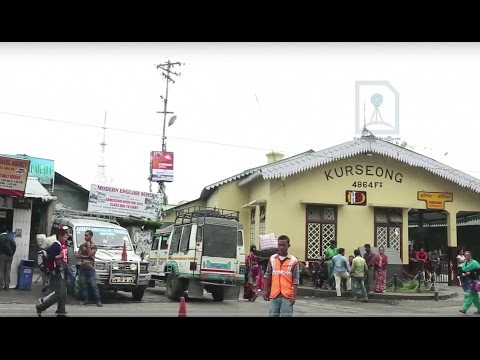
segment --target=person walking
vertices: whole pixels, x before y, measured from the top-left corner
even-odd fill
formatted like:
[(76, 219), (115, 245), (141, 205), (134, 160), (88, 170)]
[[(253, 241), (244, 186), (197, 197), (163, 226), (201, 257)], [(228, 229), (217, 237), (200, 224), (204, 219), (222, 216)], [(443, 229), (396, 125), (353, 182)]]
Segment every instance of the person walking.
[(258, 279), (261, 272), (260, 267), (258, 264), (256, 253), (256, 245), (251, 245), (249, 254), (247, 254), (246, 261), (245, 281), (244, 288), (244, 293), (243, 297), (249, 301), (255, 301), (257, 297), (258, 293)]
[(477, 280), (480, 273), (480, 265), (477, 260), (472, 259), (472, 253), (469, 251), (465, 251), (464, 254), (465, 260), (462, 264), (461, 273), (462, 282), (462, 286), (464, 290), (464, 301), (462, 309), (458, 311), (466, 315), (466, 313), (473, 303), (478, 310), (473, 314), (480, 315), (480, 301), (478, 291), (474, 285)]
[(95, 255), (97, 248), (93, 241), (93, 232), (90, 230), (86, 230), (84, 234), (85, 242), (79, 246), (77, 257), (80, 262), (79, 276), (82, 298), (81, 305), (87, 304), (89, 299), (89, 289), (91, 289), (97, 305), (98, 307), (102, 307), (103, 305), (101, 301), (99, 290), (96, 283), (95, 264)]
[(375, 257), (375, 293), (386, 293), (387, 270), (388, 262), (388, 257), (384, 253), (385, 250), (383, 246), (378, 247), (379, 253)]
[(368, 273), (368, 267), (364, 258), (361, 257), (360, 251), (357, 248), (354, 252), (354, 258), (352, 261), (351, 271), (352, 281), (352, 294), (351, 301), (357, 301), (357, 293), (360, 289), (362, 296), (362, 302), (368, 302), (367, 291), (365, 287), (364, 280)]
[(62, 244), (64, 244), (68, 237), (67, 231), (61, 228), (57, 233), (55, 242), (46, 250), (48, 265), (50, 272), (49, 287), (56, 293), (52, 296), (45, 299), (47, 300), (36, 306), (36, 310), (39, 317), (41, 317), (41, 313), (45, 311), (54, 304), (57, 303), (57, 317), (64, 317), (67, 315), (65, 307), (66, 301), (66, 274), (65, 272), (67, 265), (64, 260), (64, 253), (62, 249)]
[(298, 259), (287, 252), (290, 246), (290, 241), (289, 237), (285, 235), (278, 236), (278, 253), (271, 256), (268, 263), (264, 278), (264, 291), (263, 296), (265, 301), (270, 301), (269, 317), (291, 317), (293, 314), (293, 307), (295, 303), (298, 285), (299, 285), (299, 270)]
[(325, 252), (324, 258), (325, 262), (328, 272), (328, 278), (327, 282), (329, 287), (332, 288), (333, 286), (334, 279), (333, 270), (333, 265), (332, 260), (334, 256), (338, 254), (338, 249), (336, 248), (337, 244), (335, 240), (333, 240), (330, 246)]
[(366, 285), (367, 292), (373, 292), (374, 290), (374, 285), (375, 271), (374, 266), (375, 254), (371, 251), (371, 247), (370, 244), (365, 244), (364, 247), (365, 251), (364, 256), (363, 256), (366, 261), (366, 262), (368, 269), (367, 280), (365, 285)]
[(16, 249), (16, 245), (12, 236), (8, 233), (6, 224), (1, 224), (0, 227), (0, 290), (9, 290), (11, 266), (14, 254)]
[(344, 255), (346, 250), (343, 248), (338, 248), (338, 254), (333, 257), (332, 260), (333, 268), (333, 272), (335, 280), (335, 285), (337, 297), (341, 297), (341, 283), (342, 279), (346, 279), (347, 285), (346, 283), (347, 291), (351, 291), (351, 278), (349, 272), (348, 266), (348, 262)]

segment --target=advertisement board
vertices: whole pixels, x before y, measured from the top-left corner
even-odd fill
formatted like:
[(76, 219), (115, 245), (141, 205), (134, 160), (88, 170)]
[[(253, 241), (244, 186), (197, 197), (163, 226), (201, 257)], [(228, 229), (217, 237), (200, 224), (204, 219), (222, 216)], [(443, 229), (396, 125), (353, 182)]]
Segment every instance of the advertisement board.
[(88, 208), (88, 212), (94, 212), (110, 214), (122, 217), (127, 216), (132, 216), (143, 217), (154, 220), (158, 220), (160, 208), (160, 194), (156, 193), (145, 192), (115, 187), (92, 184), (90, 190)]
[(54, 167), (54, 160), (47, 159), (28, 156), (26, 155), (17, 155), (3, 154), (2, 156), (30, 160), (30, 165), (28, 173), (28, 177), (36, 177), (41, 184), (45, 185), (49, 185), (53, 189), (54, 178), (55, 174)]
[(151, 181), (173, 182), (173, 168), (174, 152), (151, 151)]
[(29, 160), (12, 158), (0, 156), (0, 195), (24, 197), (30, 161)]

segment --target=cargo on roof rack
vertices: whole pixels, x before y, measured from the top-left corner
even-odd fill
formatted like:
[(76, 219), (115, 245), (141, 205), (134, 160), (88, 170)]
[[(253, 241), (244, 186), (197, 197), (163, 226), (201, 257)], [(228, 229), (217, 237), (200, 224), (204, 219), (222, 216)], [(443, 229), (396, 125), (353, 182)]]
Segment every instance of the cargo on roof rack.
[(118, 221), (116, 220), (116, 216), (110, 214), (102, 213), (97, 213), (85, 211), (75, 210), (62, 209), (60, 210), (54, 210), (53, 215), (57, 218), (65, 218), (86, 219), (104, 221), (112, 223), (119, 225)]
[(176, 216), (175, 225), (183, 224), (192, 222), (192, 219), (197, 218), (219, 218), (223, 219), (239, 221), (239, 211), (233, 210), (223, 209), (214, 207), (194, 206), (188, 208), (176, 211)]

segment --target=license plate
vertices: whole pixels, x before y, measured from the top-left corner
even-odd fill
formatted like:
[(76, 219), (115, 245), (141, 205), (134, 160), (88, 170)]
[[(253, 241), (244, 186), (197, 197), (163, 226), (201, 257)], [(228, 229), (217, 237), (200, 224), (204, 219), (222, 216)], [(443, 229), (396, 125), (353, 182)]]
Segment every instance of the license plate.
[(135, 278), (127, 276), (122, 277), (120, 276), (116, 276), (118, 277), (113, 277), (111, 282), (114, 283), (133, 283)]

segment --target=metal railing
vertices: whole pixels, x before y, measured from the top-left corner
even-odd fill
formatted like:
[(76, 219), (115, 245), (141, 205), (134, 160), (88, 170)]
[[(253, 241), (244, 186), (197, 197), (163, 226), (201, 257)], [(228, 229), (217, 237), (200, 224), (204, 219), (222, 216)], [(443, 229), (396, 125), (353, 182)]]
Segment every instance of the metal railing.
[(96, 213), (84, 211), (76, 210), (72, 210), (62, 209), (60, 210), (54, 210), (53, 213), (54, 217), (59, 218), (85, 219), (105, 221), (119, 225), (118, 221), (116, 220), (116, 216), (110, 214), (102, 213)]

